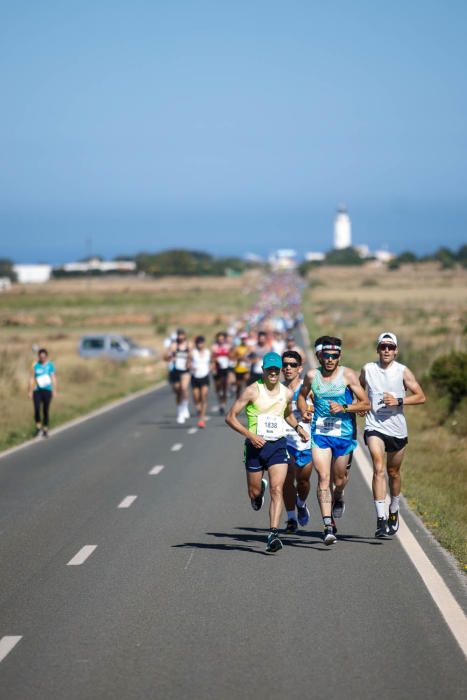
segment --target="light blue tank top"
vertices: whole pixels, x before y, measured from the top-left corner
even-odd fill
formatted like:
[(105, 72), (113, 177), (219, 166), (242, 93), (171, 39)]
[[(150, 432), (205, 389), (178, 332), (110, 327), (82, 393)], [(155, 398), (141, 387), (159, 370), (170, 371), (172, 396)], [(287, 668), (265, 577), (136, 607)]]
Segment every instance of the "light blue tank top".
[(52, 380), (51, 375), (55, 373), (55, 365), (50, 361), (48, 361), (42, 365), (39, 361), (34, 364), (34, 374), (36, 385), (35, 390), (41, 389), (51, 391), (53, 390)]
[(329, 407), (329, 401), (333, 401), (342, 405), (349, 403), (349, 394), (344, 375), (345, 367), (340, 367), (336, 377), (330, 381), (324, 381), (321, 372), (321, 368), (318, 368), (313, 379), (311, 386), (314, 398), (314, 410), (311, 430), (313, 435), (321, 435), (346, 439), (353, 439), (355, 436), (355, 422), (353, 414), (350, 414), (342, 412), (337, 415), (331, 415)]

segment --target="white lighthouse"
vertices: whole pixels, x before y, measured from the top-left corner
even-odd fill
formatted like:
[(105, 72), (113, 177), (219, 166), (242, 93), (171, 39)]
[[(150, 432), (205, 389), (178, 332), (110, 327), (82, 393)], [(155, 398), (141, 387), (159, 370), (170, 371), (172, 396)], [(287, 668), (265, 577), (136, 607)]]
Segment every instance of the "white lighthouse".
[(336, 215), (334, 223), (334, 249), (344, 249), (352, 246), (351, 237), (351, 221), (345, 206), (339, 206)]

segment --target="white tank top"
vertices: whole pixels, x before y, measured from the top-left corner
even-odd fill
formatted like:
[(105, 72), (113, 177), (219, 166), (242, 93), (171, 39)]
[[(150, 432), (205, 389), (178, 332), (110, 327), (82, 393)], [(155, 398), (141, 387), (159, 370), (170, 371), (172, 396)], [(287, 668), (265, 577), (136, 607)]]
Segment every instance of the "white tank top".
[(206, 348), (203, 351), (199, 351), (196, 347), (192, 351), (191, 359), (192, 357), (191, 374), (196, 378), (204, 378), (209, 374), (210, 370), (210, 366), (211, 354), (210, 350)]
[(371, 407), (365, 421), (365, 430), (375, 430), (389, 436), (400, 438), (407, 438), (407, 426), (405, 417), (403, 413), (403, 406), (386, 406), (383, 402), (383, 393), (388, 393), (397, 398), (405, 397), (405, 390), (403, 377), (405, 366), (395, 361), (388, 369), (383, 369), (378, 362), (370, 362), (363, 367), (365, 375)]

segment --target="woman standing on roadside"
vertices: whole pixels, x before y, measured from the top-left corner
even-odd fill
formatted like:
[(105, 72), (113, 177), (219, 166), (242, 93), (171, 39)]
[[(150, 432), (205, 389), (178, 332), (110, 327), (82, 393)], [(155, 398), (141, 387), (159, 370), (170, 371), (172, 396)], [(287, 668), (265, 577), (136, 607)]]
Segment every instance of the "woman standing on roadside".
[[(48, 438), (49, 412), (49, 408), (53, 395), (57, 396), (57, 383), (54, 364), (48, 358), (48, 352), (44, 347), (38, 350), (38, 361), (33, 364), (32, 371), (29, 383), (29, 398), (33, 398), (34, 408), (34, 414), (36, 426), (35, 438), (42, 432), (43, 437)], [(41, 416), (41, 406), (42, 408), (42, 419)]]

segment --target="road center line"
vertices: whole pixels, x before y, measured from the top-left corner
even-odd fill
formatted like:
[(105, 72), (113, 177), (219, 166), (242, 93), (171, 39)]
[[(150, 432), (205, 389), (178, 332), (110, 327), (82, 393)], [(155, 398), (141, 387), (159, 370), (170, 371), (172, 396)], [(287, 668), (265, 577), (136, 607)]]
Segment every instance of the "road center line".
[(174, 452), (178, 451), (182, 449), (183, 445), (182, 443), (176, 443), (171, 447), (171, 451)]
[[(398, 534), (396, 538), (406, 552), (421, 578), (431, 596), (438, 607), (443, 617), (465, 656), (467, 657), (467, 619), (462, 609), (438, 572), (414, 536), (401, 515), (399, 515), (400, 524)], [(372, 487), (373, 470), (369, 459), (359, 443), (355, 453), (357, 465), (370, 491)]]
[(97, 545), (86, 545), (68, 562), (67, 566), (75, 566), (83, 564), (94, 551), (97, 547)]
[(5, 658), (12, 650), (18, 643), (22, 638), (22, 636), (5, 636), (0, 639), (0, 662), (2, 662)]
[(192, 427), (188, 429), (187, 433), (191, 435), (196, 434), (198, 432), (198, 428), (194, 427)]
[(134, 502), (137, 498), (139, 496), (135, 495), (130, 495), (126, 497), (122, 500), (122, 501), (118, 506), (118, 508), (129, 508)]
[(160, 473), (164, 468), (164, 465), (157, 465), (153, 467), (152, 467), (150, 471), (149, 470), (149, 475), (156, 475)]

